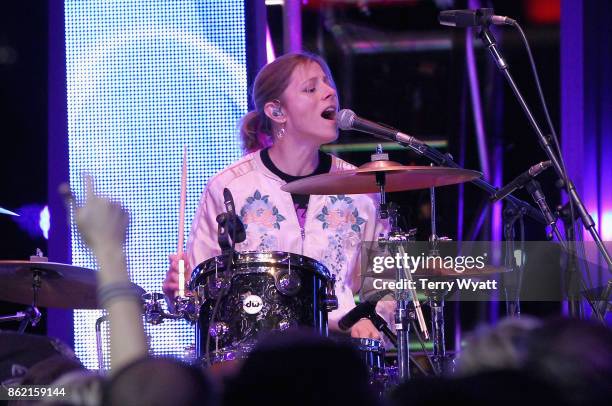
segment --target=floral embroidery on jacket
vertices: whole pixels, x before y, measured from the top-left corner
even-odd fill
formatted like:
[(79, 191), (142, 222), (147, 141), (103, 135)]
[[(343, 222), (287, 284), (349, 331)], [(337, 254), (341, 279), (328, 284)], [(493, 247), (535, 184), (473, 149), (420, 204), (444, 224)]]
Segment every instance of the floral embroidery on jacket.
[(329, 196), (330, 203), (325, 205), (321, 211), (316, 217), (322, 224), (322, 229), (327, 230), (331, 233), (327, 237), (328, 243), (326, 248), (322, 253), (322, 261), (334, 275), (338, 278), (338, 282), (341, 283), (345, 273), (347, 264), (351, 258), (347, 257), (346, 253), (354, 251), (354, 247), (359, 243), (360, 239), (358, 234), (362, 231), (361, 226), (367, 221), (359, 215), (358, 209), (353, 205), (353, 199), (344, 195)]
[(357, 209), (353, 204), (353, 199), (344, 195), (338, 195), (336, 196), (329, 196), (330, 201), (329, 208), (326, 204), (320, 213), (316, 217), (322, 224), (323, 229), (330, 229), (342, 234), (346, 233), (346, 228), (349, 227), (353, 231), (358, 233), (361, 232), (361, 225), (365, 223), (365, 219), (361, 218)]
[(286, 220), (286, 218), (280, 214), (276, 206), (273, 205), (269, 200), (269, 195), (262, 195), (257, 189), (253, 196), (248, 197), (245, 204), (240, 211), (240, 216), (247, 230), (250, 227), (256, 227), (256, 232), (262, 233), (273, 228), (280, 230), (280, 223)]

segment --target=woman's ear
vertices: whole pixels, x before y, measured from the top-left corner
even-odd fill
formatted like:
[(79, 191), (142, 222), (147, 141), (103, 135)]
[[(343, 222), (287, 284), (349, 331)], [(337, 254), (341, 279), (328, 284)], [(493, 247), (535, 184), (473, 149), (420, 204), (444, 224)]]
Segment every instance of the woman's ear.
[(279, 101), (275, 100), (267, 103), (264, 106), (264, 111), (265, 115), (277, 124), (281, 124), (285, 122), (286, 118)]

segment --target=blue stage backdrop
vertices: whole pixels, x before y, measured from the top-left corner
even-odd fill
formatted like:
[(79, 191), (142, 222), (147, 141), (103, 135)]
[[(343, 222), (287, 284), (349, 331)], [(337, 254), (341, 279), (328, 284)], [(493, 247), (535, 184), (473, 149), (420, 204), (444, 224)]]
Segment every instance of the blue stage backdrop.
[[(126, 250), (132, 280), (147, 291), (159, 291), (168, 265), (167, 254), (176, 252), (181, 169), (183, 145), (188, 147), (188, 184), (185, 233), (188, 234), (197, 203), (208, 178), (241, 155), (237, 134), (239, 119), (247, 111), (247, 91), (244, 0), (125, 1), (85, 0), (65, 0), (65, 19), (70, 182), (78, 197), (82, 198), (81, 173), (88, 172), (95, 176), (97, 191), (118, 199), (129, 210), (131, 219)], [(157, 326), (145, 325), (154, 354), (184, 355), (186, 348), (194, 343), (194, 328), (183, 321), (173, 321)], [(74, 337), (76, 353), (88, 368), (97, 368), (95, 322), (102, 311), (76, 310), (74, 314)], [(84, 245), (72, 226), (72, 263), (85, 267), (96, 268), (93, 256)], [(108, 340), (105, 338), (105, 363), (108, 368)]]

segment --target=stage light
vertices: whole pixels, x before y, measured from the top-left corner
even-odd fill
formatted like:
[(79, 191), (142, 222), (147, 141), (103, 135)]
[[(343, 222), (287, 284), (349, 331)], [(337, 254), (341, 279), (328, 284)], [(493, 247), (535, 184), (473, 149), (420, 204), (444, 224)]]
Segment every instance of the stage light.
[(49, 239), (50, 221), (50, 213), (47, 205), (41, 211), (39, 217), (39, 226), (42, 232), (45, 239)]
[[(177, 239), (181, 168), (183, 145), (187, 145), (189, 166), (185, 229), (187, 233), (202, 191), (208, 178), (241, 156), (237, 133), (238, 121), (247, 110), (247, 95), (244, 0), (196, 0), (177, 2), (154, 1), (122, 2), (66, 0), (65, 15), (70, 183), (78, 198), (82, 199), (82, 171), (90, 172), (95, 178), (97, 192), (119, 199), (129, 211), (131, 219), (126, 248), (131, 279), (147, 291), (159, 291), (168, 266), (167, 254), (177, 251)], [(194, 341), (194, 329), (185, 322), (173, 321), (157, 326), (145, 326), (154, 354), (181, 355)], [(74, 336), (76, 353), (87, 368), (97, 368), (95, 341), (95, 322), (102, 311), (77, 310), (74, 314)], [(95, 261), (72, 226), (72, 264), (95, 269)], [(105, 346), (105, 360), (109, 359), (107, 342)]]

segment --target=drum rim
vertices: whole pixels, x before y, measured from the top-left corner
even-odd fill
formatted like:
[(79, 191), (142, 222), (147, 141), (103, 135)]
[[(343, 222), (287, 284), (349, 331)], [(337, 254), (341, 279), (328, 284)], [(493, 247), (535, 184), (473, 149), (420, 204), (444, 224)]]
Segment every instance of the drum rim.
[[(331, 275), (327, 267), (320, 262), (312, 258), (299, 254), (281, 251), (243, 251), (234, 253), (234, 262), (237, 266), (235, 270), (235, 274), (239, 274), (262, 273), (267, 271), (256, 270), (252, 268), (263, 268), (267, 266), (271, 263), (284, 265), (287, 260), (291, 261), (291, 266), (297, 270), (314, 271), (314, 273), (326, 280), (331, 279)], [(214, 270), (204, 271), (213, 260), (222, 265), (225, 255), (219, 255), (207, 259), (198, 264), (193, 270), (189, 284), (190, 288), (194, 289), (198, 280), (214, 272)], [(252, 267), (249, 269), (240, 269), (248, 264)]]
[(351, 337), (351, 342), (362, 351), (373, 352), (385, 352), (385, 347), (383, 341), (378, 339), (368, 338), (363, 338)]

